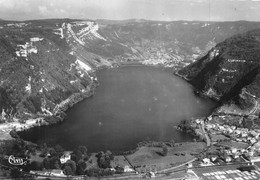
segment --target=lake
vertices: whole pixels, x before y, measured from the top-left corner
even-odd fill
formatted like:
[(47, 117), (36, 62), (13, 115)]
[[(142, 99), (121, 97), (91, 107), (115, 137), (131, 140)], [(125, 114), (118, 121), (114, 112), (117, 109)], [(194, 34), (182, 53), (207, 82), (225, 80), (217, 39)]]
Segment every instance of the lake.
[(97, 74), (100, 85), (96, 90), (95, 95), (77, 104), (67, 111), (67, 117), (63, 122), (55, 125), (42, 127), (33, 128), (19, 133), (22, 138), (39, 144), (46, 143), (49, 145), (54, 145), (58, 144), (71, 151), (79, 145), (85, 145), (90, 152), (96, 152), (101, 150), (122, 151), (134, 149), (138, 142), (147, 140), (160, 141), (169, 141), (173, 139), (177, 142), (191, 141), (195, 138), (190, 135), (176, 130), (176, 126), (180, 123), (181, 120), (205, 116), (211, 113), (216, 106), (216, 102), (195, 95), (193, 87), (183, 79), (174, 75), (171, 70), (157, 67), (133, 66), (110, 69), (100, 70)]

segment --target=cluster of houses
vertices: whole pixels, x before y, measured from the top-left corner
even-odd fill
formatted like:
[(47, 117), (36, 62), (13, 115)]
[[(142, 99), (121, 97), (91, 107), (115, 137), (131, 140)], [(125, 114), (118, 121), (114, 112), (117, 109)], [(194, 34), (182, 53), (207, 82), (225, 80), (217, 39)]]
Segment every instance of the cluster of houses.
[(28, 24), (32, 24), (30, 23), (26, 24), (28, 23), (8, 23), (10, 24), (6, 24), (5, 27), (17, 27), (21, 28), (27, 26)]
[(250, 145), (257, 143), (259, 139), (260, 133), (260, 129), (250, 130), (246, 128), (237, 128), (234, 126), (225, 125), (221, 125), (216, 123), (215, 124), (207, 123), (205, 126), (208, 131), (210, 131), (214, 130), (219, 133), (226, 135), (227, 135), (237, 142), (242, 142), (247, 143)]
[(33, 46), (31, 42), (27, 42), (23, 45), (17, 45), (18, 49), (16, 52), (16, 55), (19, 57), (23, 57), (27, 58), (27, 55), (31, 53), (37, 53), (37, 48)]
[[(252, 145), (258, 142), (260, 135), (260, 129), (248, 130), (250, 129), (244, 128), (237, 128), (236, 126), (222, 125), (221, 125), (217, 123), (205, 123), (205, 129), (212, 134), (221, 134), (225, 135), (238, 142), (242, 142), (247, 143), (250, 145)], [(202, 124), (204, 121), (205, 120), (197, 119), (195, 121), (196, 124)]]
[(176, 54), (171, 53), (167, 53), (167, 51), (170, 52), (174, 51), (169, 48), (167, 49), (161, 48), (163, 49), (159, 49), (155, 47), (150, 47), (146, 50), (149, 52), (144, 52), (143, 57), (144, 55), (145, 60), (141, 62), (143, 63), (141, 64), (150, 65), (163, 65), (166, 67), (173, 67), (177, 64), (180, 63), (184, 63), (183, 61), (183, 57), (180, 56)]
[[(234, 147), (227, 149), (223, 150), (222, 155), (222, 157), (220, 157), (217, 155), (212, 155), (206, 158), (202, 159), (201, 166), (207, 166), (216, 164), (221, 162), (226, 163), (230, 163), (234, 160), (238, 160), (240, 157), (248, 154), (252, 152), (251, 151), (241, 148), (242, 149), (235, 148)], [(249, 154), (251, 155), (253, 154)], [(253, 156), (249, 156), (251, 157)]]
[(35, 53), (36, 55), (38, 51), (36, 47), (36, 46), (33, 45), (34, 42), (42, 41), (44, 39), (42, 38), (36, 37), (32, 37), (31, 39), (30, 37), (30, 42), (27, 42), (23, 45), (17, 45), (18, 49), (16, 52), (16, 55), (19, 57), (24, 57), (27, 59), (25, 60), (29, 60), (27, 58), (28, 54)]
[[(260, 162), (260, 156), (257, 155), (260, 154), (260, 140), (259, 138), (260, 134), (260, 130), (258, 129), (250, 130), (246, 128), (237, 128), (236, 126), (222, 125), (221, 125), (217, 123), (211, 123), (207, 122), (206, 124), (205, 122), (205, 128), (209, 133), (210, 131), (211, 136), (219, 134), (224, 135), (228, 137), (232, 140), (245, 143), (248, 145), (247, 148), (234, 148), (236, 147), (225, 148), (223, 151), (224, 156), (220, 158), (226, 163), (229, 163), (241, 157), (243, 157), (248, 160), (248, 162), (252, 163), (256, 162)], [(207, 166), (212, 165), (217, 162), (219, 157), (217, 155), (215, 156), (211, 156), (203, 159), (201, 163), (202, 166)], [(195, 124), (200, 124), (204, 123), (204, 120), (200, 119), (195, 120)]]

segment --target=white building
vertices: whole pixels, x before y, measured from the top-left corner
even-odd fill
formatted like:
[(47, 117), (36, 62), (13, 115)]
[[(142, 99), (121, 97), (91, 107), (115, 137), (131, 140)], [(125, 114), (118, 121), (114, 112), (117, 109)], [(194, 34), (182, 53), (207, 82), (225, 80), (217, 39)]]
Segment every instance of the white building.
[(237, 148), (233, 148), (232, 146), (231, 151), (232, 155), (233, 154), (237, 153)]
[(126, 165), (124, 168), (124, 172), (134, 172), (134, 171), (130, 166)]
[(250, 161), (252, 164), (256, 162), (260, 162), (260, 156), (256, 156), (254, 157), (250, 157)]
[(71, 155), (69, 154), (72, 152), (64, 152), (64, 153), (60, 158), (60, 160), (61, 164), (65, 164), (67, 161), (71, 159)]
[(210, 159), (208, 158), (204, 158), (203, 161), (205, 163), (210, 163)]
[(43, 39), (44, 38), (34, 37), (29, 39), (31, 40), (29, 41), (33, 42), (42, 41)]
[(225, 159), (225, 163), (226, 162), (228, 163), (232, 161), (232, 158), (229, 156), (228, 155)]
[(59, 169), (55, 169), (51, 171), (50, 175), (52, 176), (65, 177), (67, 176), (62, 172), (64, 171)]

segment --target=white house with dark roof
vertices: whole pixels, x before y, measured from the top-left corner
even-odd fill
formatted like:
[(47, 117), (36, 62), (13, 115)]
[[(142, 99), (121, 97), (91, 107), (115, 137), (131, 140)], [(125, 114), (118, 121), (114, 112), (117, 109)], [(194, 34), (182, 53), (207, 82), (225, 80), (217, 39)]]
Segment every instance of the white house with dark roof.
[(60, 156), (60, 160), (61, 164), (65, 164), (67, 161), (71, 159), (71, 152), (69, 151), (65, 151), (61, 157)]

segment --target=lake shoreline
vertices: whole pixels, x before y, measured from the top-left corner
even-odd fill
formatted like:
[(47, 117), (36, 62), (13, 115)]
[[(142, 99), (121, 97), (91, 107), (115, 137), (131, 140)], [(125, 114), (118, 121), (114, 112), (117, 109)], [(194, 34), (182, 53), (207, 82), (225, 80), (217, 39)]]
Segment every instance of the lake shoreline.
[[(82, 94), (83, 93), (77, 94), (72, 94), (75, 95), (65, 100), (70, 100), (65, 102), (68, 102), (66, 103), (61, 103), (59, 104), (63, 104), (58, 108), (53, 116), (56, 120), (53, 122), (48, 122), (43, 118), (39, 118), (28, 120), (31, 123), (21, 124), (17, 123), (9, 124), (9, 128), (5, 128), (5, 132), (3, 136), (2, 135), (0, 131), (0, 137), (3, 137), (0, 140), (4, 140), (13, 139), (10, 134), (10, 132), (14, 129), (18, 132), (18, 136), (20, 131), (26, 131), (34, 127), (48, 126), (62, 122), (65, 118), (67, 113), (67, 110), (71, 108), (76, 104), (94, 95), (96, 89), (99, 84), (98, 80), (95, 83), (91, 84), (89, 91), (86, 92)], [(154, 66), (139, 64), (138, 66), (151, 67), (159, 67), (167, 69), (169, 69), (168, 67)], [(135, 148), (129, 150), (125, 150), (125, 151), (129, 151), (134, 150), (138, 147), (138, 143), (137, 143)], [(172, 72), (172, 76), (176, 76), (179, 77), (176, 73)], [(112, 68), (111, 69), (120, 68), (121, 66)], [(127, 65), (123, 65), (122, 67), (128, 67)], [(41, 121), (41, 123), (37, 123), (37, 121)], [(132, 68), (132, 65), (128, 66)], [(111, 68), (103, 68), (105, 69), (109, 69)], [(139, 143), (143, 142), (144, 141), (140, 141)], [(99, 70), (95, 72), (97, 73)], [(16, 127), (18, 128), (13, 128)], [(185, 142), (187, 141), (182, 141)]]
[[(208, 101), (212, 105), (212, 101), (205, 100), (199, 97), (194, 97), (192, 86), (174, 74), (171, 69), (167, 68), (154, 66), (132, 67), (104, 69), (104, 71), (97, 72), (98, 78), (101, 85), (97, 90), (94, 97), (81, 103), (76, 106), (76, 110), (68, 111), (65, 122), (58, 126), (40, 128), (36, 128), (26, 133), (21, 133), (21, 137), (34, 142), (49, 142), (51, 146), (55, 140), (51, 140), (55, 135), (59, 140), (59, 144), (68, 149), (79, 144), (86, 144), (85, 140), (93, 153), (102, 150), (101, 145), (105, 150), (118, 151), (126, 151), (135, 149), (138, 143), (146, 140), (163, 141), (169, 141), (174, 138), (176, 142), (181, 142), (192, 141), (194, 137), (171, 128), (165, 125), (170, 122), (172, 127), (177, 126), (179, 121), (186, 117), (199, 117), (208, 112)], [(116, 117), (124, 118), (128, 126), (124, 127), (124, 122), (117, 128), (119, 125), (109, 125), (109, 119), (113, 121), (113, 112)], [(136, 135), (127, 135), (127, 138), (122, 138), (116, 134), (121, 134), (124, 128), (128, 131), (139, 133)], [(102, 137), (92, 133), (97, 131), (103, 133), (107, 132), (108, 128), (114, 133)], [(186, 97), (181, 99), (182, 105), (176, 108), (173, 102), (178, 100), (182, 93)], [(122, 142), (123, 146), (119, 146), (109, 145), (110, 140), (113, 142)], [(68, 142), (61, 137), (77, 137), (77, 139), (70, 139), (71, 143), (65, 144)], [(138, 119), (142, 119), (147, 123), (139, 125), (134, 125)], [(125, 116), (125, 113), (131, 113), (137, 114), (132, 118)], [(193, 105), (203, 105), (199, 108), (192, 109)], [(119, 112), (110, 110), (116, 109), (119, 110), (121, 106), (123, 109)], [(132, 82), (132, 84), (127, 83), (126, 86), (119, 82)], [(131, 100), (136, 97), (136, 92), (140, 100)], [(77, 133), (71, 134), (70, 128)], [(129, 99), (127, 96), (129, 92), (132, 92)], [(89, 131), (91, 134), (84, 134), (85, 131)], [(192, 98), (186, 98), (187, 93)], [(161, 124), (161, 129), (155, 128)], [(43, 132), (46, 136), (40, 137)], [(118, 87), (123, 88), (118, 92)], [(103, 112), (102, 108), (108, 107)], [(132, 125), (132, 119), (136, 119)], [(93, 139), (95, 135), (98, 139)], [(104, 92), (108, 92), (105, 96)], [(94, 115), (98, 112), (98, 116)], [(161, 121), (157, 120), (161, 117)], [(93, 142), (93, 146), (89, 144)], [(146, 100), (141, 100), (143, 97)], [(182, 113), (183, 108), (185, 113)], [(144, 128), (148, 130), (143, 131)], [(111, 104), (110, 102), (116, 102)]]
[[(14, 131), (19, 132), (28, 130), (34, 127), (48, 126), (51, 125), (64, 121), (66, 115), (66, 111), (70, 108), (71, 108), (76, 104), (94, 95), (95, 94), (95, 90), (99, 85), (99, 83), (97, 79), (96, 81), (92, 81), (89, 91), (88, 91), (81, 93), (76, 93), (72, 95), (63, 101), (64, 102), (66, 101), (67, 103), (62, 103), (62, 102), (56, 105), (56, 109), (54, 115), (49, 116), (45, 117), (39, 117), (25, 120), (25, 123), (20, 123), (18, 118), (14, 120), (16, 121), (0, 124), (0, 141), (11, 140), (16, 139), (10, 135), (10, 132), (14, 130)], [(115, 67), (106, 67), (100, 68), (95, 71), (95, 75), (98, 71), (100, 71), (104, 69), (111, 69), (123, 67), (140, 66), (148, 66), (150, 65), (145, 65), (141, 63), (134, 64), (127, 64), (129, 63), (123, 64), (123, 63)], [(47, 122), (45, 119), (47, 118), (52, 118), (57, 119), (53, 122)], [(37, 123), (40, 121), (42, 123)], [(154, 66), (152, 67), (156, 67), (158, 66)]]
[[(58, 120), (53, 123), (48, 123), (43, 119), (45, 118), (39, 119), (35, 119), (29, 120), (28, 124), (26, 121), (26, 126), (24, 127), (16, 128), (16, 131), (18, 131), (18, 136), (20, 131), (26, 131), (37, 126), (38, 127), (45, 126), (49, 126), (53, 124), (56, 124), (67, 120), (65, 118), (68, 111), (68, 110), (78, 103), (82, 101), (87, 99), (95, 94), (95, 91), (99, 84), (97, 81), (96, 83), (92, 84), (90, 89), (86, 93), (82, 94), (79, 96), (75, 95), (66, 99), (69, 99), (69, 101), (65, 101), (68, 103), (62, 103), (62, 105), (58, 107), (56, 112), (55, 113), (54, 117)], [(159, 141), (155, 140), (153, 141), (140, 141), (140, 142), (136, 144), (135, 148), (127, 150), (126, 150), (119, 152), (121, 153), (112, 151), (114, 155), (119, 157), (122, 156), (130, 156), (128, 155), (138, 156), (138, 151), (143, 148), (151, 149), (156, 148), (158, 149), (158, 152), (160, 152), (163, 145), (165, 145), (170, 149), (174, 148), (183, 149), (179, 151), (181, 152), (185, 151), (186, 146), (189, 147), (195, 142), (191, 141), (185, 141), (177, 142), (173, 146), (170, 141), (164, 141), (166, 140)], [(178, 158), (178, 161), (186, 163), (185, 160), (186, 160), (186, 156), (190, 156), (191, 155), (186, 155), (186, 151), (185, 153), (175, 153), (178, 155), (171, 155)], [(1, 141), (2, 140), (9, 140), (14, 139), (14, 138), (10, 136), (10, 131), (14, 129), (12, 127), (8, 133), (9, 137), (10, 138), (2, 139), (0, 138), (0, 143)], [(38, 123), (36, 122), (40, 120), (44, 122), (40, 124)], [(177, 75), (175, 73), (171, 73), (172, 77)], [(32, 144), (39, 146), (37, 142)], [(18, 124), (15, 124), (11, 127), (18, 126)], [(28, 141), (22, 138), (21, 139), (26, 142)], [(168, 156), (162, 158), (172, 157), (168, 155)], [(141, 66), (145, 66), (146, 68), (146, 65), (139, 65)], [(1, 136), (1, 131), (0, 133), (0, 137), (3, 137)], [(31, 143), (31, 140), (27, 142)], [(200, 142), (201, 145), (204, 142)], [(169, 165), (169, 167), (170, 167), (174, 165)], [(0, 128), (1, 130), (1, 126), (0, 124)], [(166, 166), (165, 169), (167, 170)], [(177, 128), (176, 131), (178, 131)], [(23, 125), (22, 123), (21, 126)], [(164, 170), (163, 168), (162, 171)]]
[[(12, 122), (0, 124), (0, 141), (9, 140), (15, 139), (10, 135), (10, 132), (14, 130), (15, 132), (25, 131), (29, 129), (34, 127), (47, 126), (58, 123), (64, 121), (66, 114), (67, 110), (83, 100), (90, 97), (94, 95), (95, 91), (95, 90), (99, 84), (98, 81), (93, 81), (89, 87), (89, 91), (87, 88), (85, 92), (81, 93), (76, 93), (72, 95), (62, 102), (55, 107), (57, 107), (54, 114), (52, 116), (44, 117), (38, 117), (33, 119), (29, 119), (25, 120), (25, 123), (20, 123), (18, 119), (15, 119), (15, 122)], [(48, 118), (54, 118), (55, 120), (56, 121), (51, 122), (45, 119)]]

